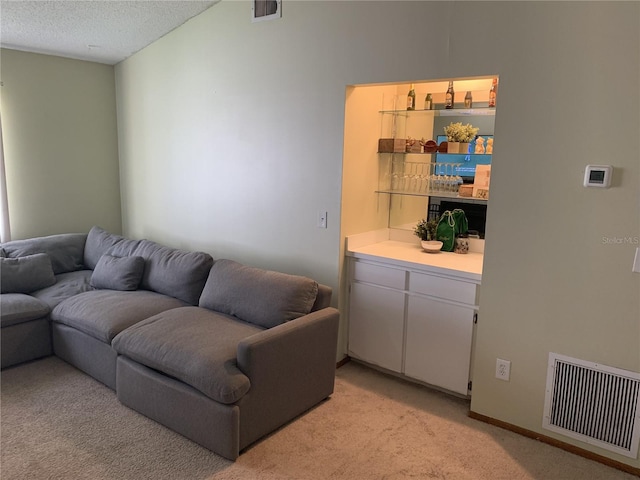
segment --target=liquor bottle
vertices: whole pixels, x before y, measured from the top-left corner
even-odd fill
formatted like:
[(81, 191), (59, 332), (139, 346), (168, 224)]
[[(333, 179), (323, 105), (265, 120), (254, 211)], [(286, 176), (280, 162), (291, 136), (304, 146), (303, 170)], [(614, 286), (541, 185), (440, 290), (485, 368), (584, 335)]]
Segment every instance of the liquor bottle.
[(495, 107), (496, 105), (496, 101), (498, 85), (498, 80), (497, 78), (493, 78), (492, 85), (489, 94), (489, 102), (488, 106), (491, 107)]
[(465, 108), (472, 108), (472, 95), (471, 91), (467, 91), (465, 97), (464, 102)]
[(447, 91), (445, 97), (445, 108), (448, 109), (452, 109), (454, 106), (454, 99), (455, 95), (453, 85), (453, 81), (449, 81), (449, 83)]
[(411, 84), (411, 87), (409, 92), (407, 96), (407, 110), (415, 110), (415, 95), (414, 84)]
[(431, 93), (427, 93), (426, 98), (425, 96), (424, 110), (431, 110), (432, 108), (432, 95)]

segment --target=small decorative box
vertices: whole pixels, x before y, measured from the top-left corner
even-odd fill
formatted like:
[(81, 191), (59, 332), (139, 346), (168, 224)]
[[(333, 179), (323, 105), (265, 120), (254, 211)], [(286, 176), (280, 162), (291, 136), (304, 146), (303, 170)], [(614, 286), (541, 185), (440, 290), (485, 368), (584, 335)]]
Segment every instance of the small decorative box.
[(459, 192), (458, 192), (460, 197), (472, 197), (473, 193), (473, 185), (471, 184), (463, 184), (459, 186)]
[(424, 148), (424, 152), (427, 153), (433, 153), (437, 151), (438, 149), (438, 145), (435, 141), (431, 140), (430, 140), (425, 143)]
[(406, 140), (402, 138), (381, 138), (378, 142), (378, 153), (400, 153), (405, 152), (406, 146)]

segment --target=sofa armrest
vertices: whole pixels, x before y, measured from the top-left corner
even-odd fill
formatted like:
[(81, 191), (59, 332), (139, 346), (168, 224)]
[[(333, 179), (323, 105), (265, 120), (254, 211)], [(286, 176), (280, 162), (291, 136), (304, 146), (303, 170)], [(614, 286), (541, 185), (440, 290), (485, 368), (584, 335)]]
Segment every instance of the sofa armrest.
[(251, 384), (250, 390), (240, 402), (241, 414), (241, 448), (294, 418), (326, 398), (333, 393), (336, 365), (339, 318), (339, 311), (332, 307), (327, 307), (248, 337), (240, 342), (237, 349), (237, 362), (239, 369), (249, 377)]
[(338, 309), (327, 307), (296, 319), (247, 337), (238, 344), (237, 353), (237, 361), (239, 369), (251, 379), (252, 386), (264, 382), (275, 382), (283, 384), (310, 381), (315, 382), (314, 374), (330, 372), (332, 385), (335, 372), (336, 363), (339, 316)]

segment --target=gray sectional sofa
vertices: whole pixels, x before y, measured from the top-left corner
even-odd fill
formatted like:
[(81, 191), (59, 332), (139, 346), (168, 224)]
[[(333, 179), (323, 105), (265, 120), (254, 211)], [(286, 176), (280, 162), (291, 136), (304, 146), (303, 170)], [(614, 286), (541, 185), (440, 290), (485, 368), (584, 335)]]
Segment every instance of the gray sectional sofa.
[(122, 403), (227, 458), (234, 459), (245, 448), (323, 400), (333, 393), (339, 314), (330, 304), (332, 289), (305, 277), (250, 267), (231, 260), (215, 260), (204, 252), (188, 252), (163, 246), (152, 241), (128, 239), (94, 226), (88, 234), (64, 234), (10, 242), (0, 245), (1, 368), (5, 368), (53, 353), (113, 389)]

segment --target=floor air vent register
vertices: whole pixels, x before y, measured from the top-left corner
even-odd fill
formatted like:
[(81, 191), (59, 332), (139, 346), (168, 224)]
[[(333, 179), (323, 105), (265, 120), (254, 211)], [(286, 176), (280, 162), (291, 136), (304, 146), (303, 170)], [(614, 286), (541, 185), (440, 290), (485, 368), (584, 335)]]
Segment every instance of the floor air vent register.
[(556, 354), (550, 352), (543, 423), (543, 428), (631, 458), (637, 458), (640, 435), (640, 374)]

